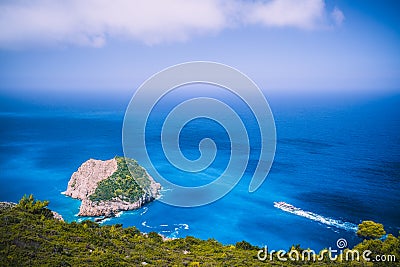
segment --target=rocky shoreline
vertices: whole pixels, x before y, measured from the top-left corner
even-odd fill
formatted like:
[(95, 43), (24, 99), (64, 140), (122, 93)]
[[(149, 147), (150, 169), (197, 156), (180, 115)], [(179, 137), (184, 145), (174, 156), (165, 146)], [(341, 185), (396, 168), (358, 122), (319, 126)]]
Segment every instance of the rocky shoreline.
[(95, 192), (99, 182), (111, 176), (116, 171), (118, 166), (115, 158), (106, 161), (91, 159), (83, 163), (76, 172), (74, 172), (70, 179), (65, 195), (82, 200), (78, 216), (101, 217), (95, 221), (100, 221), (106, 218), (114, 217), (118, 212), (138, 209), (144, 205), (154, 200), (159, 196), (159, 192), (161, 188), (160, 184), (155, 182), (152, 177), (148, 175), (148, 178), (150, 183), (149, 187), (136, 202), (129, 202), (118, 197), (109, 200), (101, 201), (93, 201), (88, 197)]

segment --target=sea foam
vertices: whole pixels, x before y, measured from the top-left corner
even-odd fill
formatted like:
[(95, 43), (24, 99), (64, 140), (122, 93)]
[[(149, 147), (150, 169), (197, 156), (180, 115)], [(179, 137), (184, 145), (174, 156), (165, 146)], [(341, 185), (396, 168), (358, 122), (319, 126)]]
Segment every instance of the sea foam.
[(327, 217), (308, 211), (305, 211), (292, 205), (285, 202), (274, 202), (274, 207), (278, 208), (286, 212), (300, 216), (311, 220), (319, 222), (326, 225), (331, 226), (338, 228), (343, 229), (347, 231), (351, 231), (356, 232), (358, 228), (357, 225), (349, 222), (344, 222), (340, 220)]

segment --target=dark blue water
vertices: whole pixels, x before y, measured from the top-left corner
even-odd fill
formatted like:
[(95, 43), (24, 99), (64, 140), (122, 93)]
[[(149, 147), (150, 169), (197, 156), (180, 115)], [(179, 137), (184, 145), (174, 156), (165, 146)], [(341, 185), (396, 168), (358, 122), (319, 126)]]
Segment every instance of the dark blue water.
[[(238, 185), (228, 195), (216, 202), (199, 208), (182, 208), (172, 207), (156, 201), (137, 211), (127, 212), (105, 223), (122, 223), (126, 226), (134, 225), (144, 232), (155, 231), (171, 237), (195, 236), (203, 239), (214, 238), (226, 244), (246, 240), (257, 245), (266, 245), (275, 249), (287, 249), (294, 243), (317, 250), (330, 246), (335, 248), (337, 238), (346, 238), (350, 245), (360, 241), (352, 230), (328, 225), (321, 222), (286, 212), (274, 207), (274, 201), (284, 201), (304, 210), (342, 223), (357, 224), (364, 220), (373, 220), (384, 224), (388, 232), (397, 234), (400, 228), (400, 95), (387, 97), (346, 101), (338, 99), (293, 102), (278, 98), (270, 100), (276, 123), (278, 141), (274, 164), (266, 181), (255, 193), (248, 193), (247, 189), (259, 155), (259, 137), (248, 109), (237, 103), (238, 111), (247, 122), (251, 144), (251, 157), (245, 174)], [(22, 195), (33, 193), (37, 198), (50, 200), (50, 208), (60, 213), (69, 221), (81, 219), (75, 216), (81, 202), (62, 195), (73, 172), (88, 158), (107, 159), (122, 154), (121, 134), (124, 112), (127, 102), (121, 102), (112, 108), (72, 105), (27, 104), (10, 98), (2, 98), (0, 145), (0, 201), (17, 201)], [(170, 176), (172, 181), (185, 185), (200, 185), (210, 182), (222, 172), (229, 156), (229, 141), (223, 127), (206, 119), (191, 122), (183, 129), (180, 143), (184, 155), (192, 159), (199, 157), (198, 142), (205, 137), (210, 137), (216, 142), (218, 149), (217, 159), (207, 171), (191, 178), (168, 164), (160, 151), (159, 130), (162, 121), (161, 110), (152, 117), (155, 121), (148, 129), (147, 141), (152, 144), (149, 149), (153, 162), (162, 173)]]

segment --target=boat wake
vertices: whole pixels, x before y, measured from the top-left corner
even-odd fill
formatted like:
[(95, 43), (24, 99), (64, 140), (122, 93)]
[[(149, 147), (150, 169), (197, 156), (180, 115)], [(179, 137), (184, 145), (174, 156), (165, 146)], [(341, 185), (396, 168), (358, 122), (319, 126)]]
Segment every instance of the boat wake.
[(308, 211), (305, 211), (292, 205), (285, 202), (274, 202), (274, 207), (275, 207), (282, 210), (311, 220), (319, 222), (326, 225), (331, 226), (338, 228), (343, 229), (347, 231), (351, 231), (356, 232), (358, 228), (357, 225), (349, 222), (343, 222), (343, 221), (330, 218)]

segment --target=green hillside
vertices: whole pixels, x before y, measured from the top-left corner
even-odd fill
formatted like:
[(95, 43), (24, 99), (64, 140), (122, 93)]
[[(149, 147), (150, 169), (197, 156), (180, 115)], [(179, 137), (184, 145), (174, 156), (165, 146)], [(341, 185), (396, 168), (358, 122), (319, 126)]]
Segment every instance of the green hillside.
[[(68, 223), (54, 219), (51, 212), (47, 207), (48, 202), (37, 201), (30, 197), (24, 197), (17, 206), (0, 205), (0, 266), (145, 266), (297, 266), (302, 265), (329, 266), (350, 266), (348, 262), (285, 262), (276, 260), (270, 261), (259, 261), (256, 254), (259, 249), (244, 241), (236, 243), (236, 245), (224, 245), (212, 239), (202, 240), (192, 237), (163, 241), (162, 237), (156, 233), (143, 234), (134, 227), (123, 228), (122, 225), (102, 226), (90, 221)], [(366, 248), (373, 249), (373, 253), (390, 254), (396, 254), (399, 258), (399, 239), (390, 235), (384, 242), (375, 239), (365, 240), (360, 246)], [(383, 265), (375, 264), (373, 266), (398, 266), (398, 262), (387, 263)], [(364, 263), (354, 262), (353, 266), (372, 266)]]

